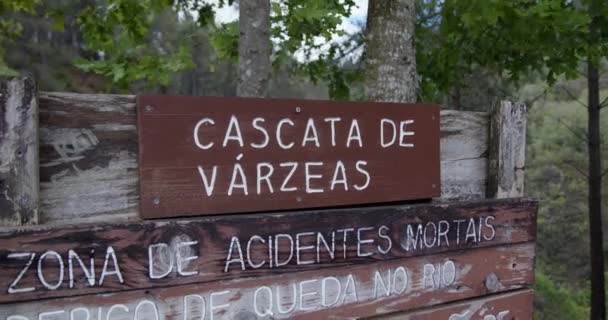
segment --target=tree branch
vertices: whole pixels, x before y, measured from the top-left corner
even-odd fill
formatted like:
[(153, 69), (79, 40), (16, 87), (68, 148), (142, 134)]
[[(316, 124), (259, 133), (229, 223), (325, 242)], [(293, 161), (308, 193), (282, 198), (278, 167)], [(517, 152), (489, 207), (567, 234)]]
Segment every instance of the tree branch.
[(573, 129), (572, 127), (567, 124), (562, 120), (559, 118), (556, 120), (561, 124), (576, 137), (582, 141), (586, 143), (588, 142), (588, 137), (586, 133), (582, 133), (582, 134)]
[(543, 89), (542, 92), (531, 99), (526, 101), (526, 103), (529, 107), (533, 106), (534, 103), (540, 99), (544, 97), (546, 97), (547, 93), (547, 89)]
[(600, 110), (608, 106), (608, 96), (600, 103), (599, 108)]
[(582, 107), (587, 108), (588, 108), (587, 104), (586, 104), (577, 97), (568, 89), (563, 85), (559, 86), (565, 91), (570, 98), (582, 106)]
[(574, 163), (571, 161), (564, 161), (563, 163), (576, 171), (586, 179), (588, 179), (588, 173), (584, 170), (580, 168)]

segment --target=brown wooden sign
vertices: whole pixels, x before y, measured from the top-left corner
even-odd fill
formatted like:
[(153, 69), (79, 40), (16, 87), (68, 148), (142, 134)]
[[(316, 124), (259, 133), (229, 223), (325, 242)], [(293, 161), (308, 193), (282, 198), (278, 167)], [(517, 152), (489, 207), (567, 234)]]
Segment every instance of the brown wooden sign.
[(137, 101), (139, 130), (141, 215), (146, 218), (336, 206), (418, 199), (428, 199), (440, 196), (439, 127), (439, 107), (432, 105), (377, 103), (332, 102), (325, 101), (157, 96), (140, 96)]
[[(161, 220), (94, 226), (63, 227), (37, 230), (8, 232), (0, 235), (0, 303), (108, 292), (202, 283), (248, 277), (288, 274), (299, 271), (333, 268), (442, 253), (459, 252), (453, 259), (463, 256), (461, 250), (531, 242), (535, 240), (536, 202), (524, 199), (484, 201), (452, 204), (425, 204), (410, 206), (387, 206), (371, 208), (356, 208), (290, 213), (280, 213), (200, 218), (176, 221)], [(481, 261), (494, 261), (487, 255), (482, 255)]]
[(530, 285), (533, 279), (534, 246), (531, 242), (508, 246), (484, 248), (369, 264), (345, 268), (334, 268), (292, 273), (281, 276), (253, 278), (241, 278), (231, 281), (219, 281), (202, 285), (186, 285), (146, 290), (127, 291), (109, 295), (94, 295), (12, 305), (0, 305), (0, 318), (9, 320), (44, 319), (146, 319), (303, 319), (355, 318), (415, 309), (483, 295), (520, 289)]

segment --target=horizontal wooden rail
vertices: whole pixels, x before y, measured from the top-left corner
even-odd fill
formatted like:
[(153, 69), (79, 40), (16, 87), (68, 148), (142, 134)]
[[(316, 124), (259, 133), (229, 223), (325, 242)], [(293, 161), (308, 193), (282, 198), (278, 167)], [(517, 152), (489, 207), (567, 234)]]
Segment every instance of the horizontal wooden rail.
[[(88, 221), (100, 221), (134, 219), (139, 219), (138, 161), (135, 96), (98, 94), (49, 93), (40, 92), (40, 124), (41, 140), (40, 161), (42, 218), (44, 223), (80, 223)], [(489, 117), (488, 113), (449, 111), (441, 111), (441, 143), (442, 199), (485, 199), (488, 155)]]
[(7, 232), (0, 235), (0, 294), (0, 302), (31, 300), (35, 299), (209, 282), (224, 279), (263, 276), (326, 268), (338, 267), (468, 249), (534, 241), (536, 224), (536, 202), (524, 199), (508, 199), (450, 204), (425, 204), (409, 206), (390, 206), (282, 213), (244, 215), (203, 218), (78, 226), (69, 228), (65, 226)]
[(421, 308), (490, 294), (522, 289), (532, 284), (533, 278), (534, 248), (533, 242), (515, 245), (474, 249), (461, 252), (445, 253), (421, 257), (372, 263), (345, 268), (335, 268), (298, 272), (277, 276), (250, 278), (240, 278), (230, 281), (218, 281), (205, 284), (183, 285), (147, 290), (124, 291), (113, 294), (101, 294), (17, 304), (0, 305), (0, 316), (4, 319), (12, 315), (17, 320), (43, 318), (43, 314), (61, 316), (74, 315), (76, 319), (88, 319), (82, 314), (100, 315), (105, 319), (118, 319), (118, 315), (134, 319), (212, 319), (298, 319), (359, 318)]

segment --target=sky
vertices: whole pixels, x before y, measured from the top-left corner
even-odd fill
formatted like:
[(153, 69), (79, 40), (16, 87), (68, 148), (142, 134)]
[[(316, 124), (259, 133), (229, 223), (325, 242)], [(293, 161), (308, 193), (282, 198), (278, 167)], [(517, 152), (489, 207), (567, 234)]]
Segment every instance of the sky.
[[(351, 17), (343, 22), (343, 28), (349, 33), (358, 31), (360, 28), (357, 23), (366, 20), (368, 5), (368, 0), (355, 0), (356, 6), (354, 9)], [(238, 12), (234, 6), (226, 6), (216, 11), (216, 23), (224, 23), (232, 21), (238, 19)], [(209, 1), (217, 4), (218, 0), (213, 1)]]

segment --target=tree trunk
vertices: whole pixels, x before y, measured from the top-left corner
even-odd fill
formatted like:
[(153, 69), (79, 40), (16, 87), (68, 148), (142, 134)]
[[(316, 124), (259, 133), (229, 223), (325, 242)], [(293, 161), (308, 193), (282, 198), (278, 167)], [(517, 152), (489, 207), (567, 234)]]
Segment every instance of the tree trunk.
[(413, 102), (417, 101), (418, 86), (415, 51), (415, 0), (370, 0), (368, 8), (365, 62), (365, 93), (368, 100), (375, 101), (400, 102)]
[[(606, 320), (605, 301), (604, 256), (603, 247), (602, 214), (602, 197), (601, 193), (602, 181), (601, 154), (600, 127), (600, 105), (598, 60), (593, 57), (589, 57), (587, 62), (588, 66), (588, 136), (589, 170), (588, 181), (589, 193), (588, 198), (589, 216), (590, 238), (591, 272), (591, 320)], [(600, 22), (596, 15), (600, 10), (600, 2), (605, 0), (594, 0), (591, 9), (592, 21), (590, 27), (590, 39), (593, 44), (598, 44)]]
[(245, 97), (266, 97), (268, 92), (268, 87), (271, 71), (271, 59), (272, 47), (270, 39), (270, 0), (248, 0), (239, 2), (239, 57), (238, 74), (237, 95)]

